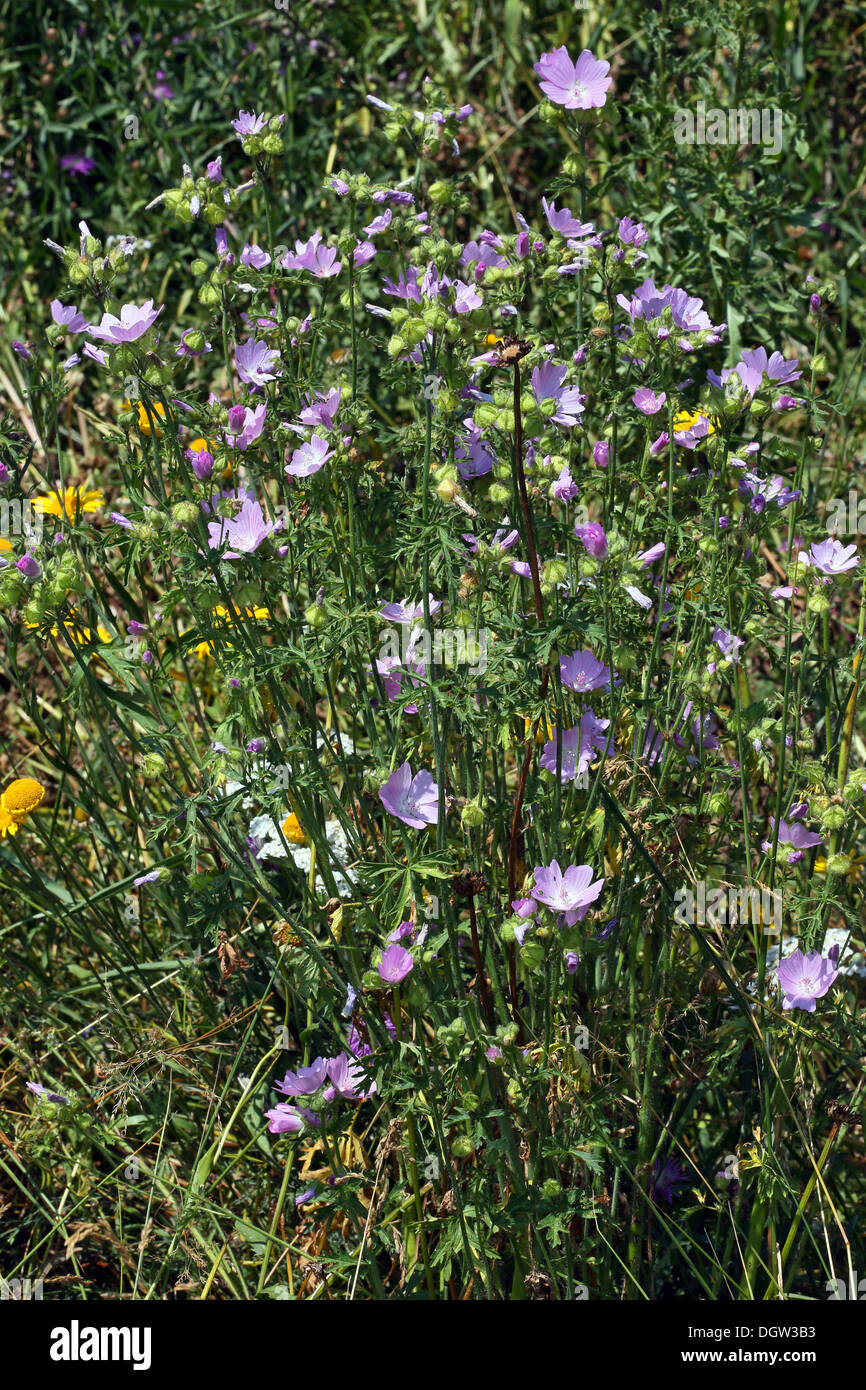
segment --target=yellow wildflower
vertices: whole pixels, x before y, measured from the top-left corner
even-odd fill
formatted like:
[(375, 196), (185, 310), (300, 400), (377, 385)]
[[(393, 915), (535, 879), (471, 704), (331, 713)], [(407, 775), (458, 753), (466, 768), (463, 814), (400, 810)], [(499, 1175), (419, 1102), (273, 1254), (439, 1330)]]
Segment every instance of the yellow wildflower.
[[(158, 417), (163, 419), (167, 418), (165, 408), (161, 402), (157, 402), (148, 407), (143, 401), (138, 400), (138, 419), (137, 423), (139, 431), (147, 436), (152, 435), (151, 421)], [(133, 409), (132, 403), (128, 400), (122, 402), (121, 407), (123, 411), (129, 411)], [(162, 432), (157, 426), (155, 432), (157, 437), (161, 437)], [(172, 418), (170, 412), (168, 418)]]
[(307, 841), (296, 814), (293, 812), (282, 822), (282, 832), (286, 840), (290, 843), (298, 845), (305, 845)]
[(13, 781), (0, 796), (0, 838), (5, 838), (7, 834), (15, 834), (30, 813), (38, 807), (45, 795), (45, 788), (33, 778), (20, 778)]
[(83, 514), (95, 512), (104, 506), (104, 493), (100, 490), (86, 489), (79, 486), (68, 486), (61, 495), (59, 488), (47, 497), (36, 499), (34, 505), (37, 512), (67, 519), (74, 522)]

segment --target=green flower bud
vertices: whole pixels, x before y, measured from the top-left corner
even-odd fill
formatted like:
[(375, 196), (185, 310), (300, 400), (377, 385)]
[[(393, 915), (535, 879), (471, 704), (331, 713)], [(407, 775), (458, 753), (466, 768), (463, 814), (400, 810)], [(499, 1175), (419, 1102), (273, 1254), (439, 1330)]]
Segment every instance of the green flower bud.
[(812, 594), (807, 603), (807, 610), (815, 614), (821, 615), (828, 612), (830, 607), (829, 601), (822, 592), (819, 591)]
[(470, 1138), (463, 1136), (459, 1136), (452, 1141), (451, 1150), (453, 1157), (460, 1159), (470, 1157), (474, 1152), (474, 1146)]
[(496, 506), (501, 506), (507, 504), (510, 500), (511, 495), (510, 488), (501, 483), (492, 483), (487, 490), (487, 496), (490, 503)]
[(214, 308), (219, 306), (221, 298), (219, 290), (209, 283), (201, 287), (198, 293), (199, 302), (204, 306), (208, 308)]
[(271, 155), (277, 154), (281, 152), (283, 148), (283, 141), (280, 135), (273, 133), (268, 133), (262, 140), (262, 148), (265, 153)]
[(199, 508), (197, 504), (191, 501), (183, 501), (172, 506), (172, 516), (177, 523), (184, 526), (191, 525), (195, 523), (199, 515)]
[(578, 177), (586, 172), (588, 162), (585, 157), (575, 154), (569, 154), (563, 162), (563, 172), (570, 177)]
[(464, 829), (479, 828), (484, 822), (485, 817), (484, 812), (477, 801), (471, 801), (462, 809), (461, 816), (461, 823)]
[(164, 758), (157, 752), (151, 751), (144, 754), (141, 761), (142, 770), (145, 777), (149, 779), (156, 779), (164, 773), (166, 766)]
[(323, 605), (320, 606), (315, 603), (306, 609), (304, 615), (306, 621), (312, 629), (316, 630), (324, 628), (330, 623), (330, 619)]
[(428, 196), (432, 202), (438, 206), (447, 206), (451, 198), (451, 185), (447, 182), (443, 180), (436, 180), (428, 189)]
[(850, 871), (853, 863), (847, 854), (841, 853), (830, 856), (827, 863), (827, 873), (833, 876), (846, 876)]
[(828, 831), (834, 831), (839, 830), (844, 826), (846, 819), (846, 813), (843, 807), (835, 804), (831, 804), (826, 807), (820, 819), (820, 823), (823, 830)]
[(408, 345), (405, 339), (401, 335), (395, 334), (389, 340), (387, 347), (387, 353), (390, 358), (395, 359), (406, 353), (408, 349)]

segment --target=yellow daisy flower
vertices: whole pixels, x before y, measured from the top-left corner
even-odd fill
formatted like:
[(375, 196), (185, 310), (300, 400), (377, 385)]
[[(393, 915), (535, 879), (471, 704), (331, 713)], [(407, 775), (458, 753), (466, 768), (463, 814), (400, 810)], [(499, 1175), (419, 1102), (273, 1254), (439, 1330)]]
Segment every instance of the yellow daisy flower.
[(8, 834), (14, 834), (30, 813), (38, 807), (45, 795), (45, 788), (33, 778), (21, 778), (13, 781), (0, 796), (0, 838), (4, 838)]
[(103, 507), (105, 499), (102, 490), (86, 489), (80, 486), (69, 486), (61, 493), (58, 488), (46, 498), (35, 499), (34, 507), (37, 512), (54, 516), (74, 522), (82, 515), (97, 511)]
[[(217, 627), (231, 627), (233, 617), (239, 616), (241, 611), (237, 605), (233, 605), (231, 613), (224, 605), (217, 605), (212, 611), (212, 616)], [(200, 659), (204, 659), (214, 654), (214, 643), (204, 640), (187, 649), (192, 652)], [(251, 608), (247, 607), (244, 611), (247, 619), (259, 620), (269, 617), (269, 611), (265, 606), (256, 605)]]

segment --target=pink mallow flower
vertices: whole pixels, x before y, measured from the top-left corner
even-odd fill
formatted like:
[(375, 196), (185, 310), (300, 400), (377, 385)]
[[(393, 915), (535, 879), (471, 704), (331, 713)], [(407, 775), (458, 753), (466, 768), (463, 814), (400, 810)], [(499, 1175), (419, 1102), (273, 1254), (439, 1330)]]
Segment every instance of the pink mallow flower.
[(411, 953), (398, 943), (393, 942), (383, 952), (377, 968), (381, 978), (388, 983), (399, 984), (412, 970), (414, 963)]
[(582, 525), (578, 524), (574, 527), (575, 534), (584, 546), (589, 555), (595, 558), (603, 558), (607, 554), (608, 544), (606, 535), (600, 523), (593, 522)]
[(327, 440), (317, 434), (313, 434), (309, 442), (304, 444), (294, 451), (290, 461), (284, 469), (287, 475), (298, 477), (307, 477), (318, 471), (333, 454), (333, 450), (329, 449)]
[(549, 866), (539, 866), (534, 869), (535, 884), (531, 891), (533, 897), (552, 911), (563, 913), (566, 925), (571, 926), (583, 918), (591, 905), (600, 895), (604, 887), (604, 878), (592, 882), (592, 871), (589, 865), (571, 866), (563, 874), (557, 861), (553, 860)]
[[(794, 864), (802, 860), (804, 850), (822, 845), (823, 841), (821, 835), (807, 830), (801, 820), (792, 818), (790, 822), (783, 819), (779, 820), (778, 844), (779, 848), (790, 847), (787, 857), (788, 864)], [(769, 853), (772, 848), (772, 837), (762, 841), (761, 848), (764, 853)], [(770, 817), (771, 827), (775, 830), (775, 817)]]
[(817, 999), (822, 997), (828, 992), (838, 975), (835, 959), (826, 958), (816, 951), (805, 954), (799, 948), (782, 959), (778, 967), (778, 978), (783, 994), (783, 1010), (798, 1009), (811, 1013), (815, 1012)]
[(281, 376), (281, 370), (278, 365), (280, 355), (275, 349), (270, 349), (265, 341), (252, 338), (238, 345), (235, 352), (235, 364), (241, 380), (246, 383), (260, 386)]
[(438, 787), (429, 771), (421, 770), (413, 777), (410, 765), (407, 760), (393, 773), (379, 791), (379, 797), (388, 813), (416, 829), (437, 823), (439, 811)]
[(603, 60), (596, 59), (591, 50), (583, 49), (575, 63), (571, 59), (564, 45), (544, 55), (533, 66), (540, 80), (540, 87), (550, 101), (567, 109), (587, 109), (604, 106), (612, 79), (608, 76), (610, 64)]
[(570, 656), (560, 658), (560, 678), (563, 685), (575, 692), (582, 693), (597, 689), (610, 688), (610, 670), (588, 650), (579, 651), (575, 650)]
[(208, 523), (209, 541), (210, 548), (216, 550), (227, 544), (232, 548), (224, 550), (223, 559), (239, 559), (241, 555), (254, 552), (274, 530), (276, 523), (266, 519), (260, 503), (252, 497), (247, 496), (237, 516), (230, 518), (220, 518)]
[(841, 542), (833, 538), (829, 538), (824, 541), (812, 544), (808, 556), (802, 551), (798, 556), (798, 563), (810, 565), (831, 577), (857, 567), (859, 559), (855, 545), (843, 546)]
[(92, 336), (113, 344), (127, 343), (137, 340), (152, 326), (163, 309), (153, 310), (153, 300), (148, 300), (140, 307), (133, 304), (122, 305), (119, 318), (109, 313), (104, 313), (99, 325), (91, 325), (89, 331)]

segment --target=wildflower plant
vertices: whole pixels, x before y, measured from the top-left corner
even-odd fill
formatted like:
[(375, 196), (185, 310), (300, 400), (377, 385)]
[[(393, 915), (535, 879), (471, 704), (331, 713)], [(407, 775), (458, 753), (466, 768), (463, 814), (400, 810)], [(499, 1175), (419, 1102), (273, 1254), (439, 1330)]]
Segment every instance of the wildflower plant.
[[(83, 949), (73, 977), (93, 1016), (84, 1029), (71, 1006), (42, 1023), (32, 1115), (120, 1174), (135, 1150), (154, 1163), (170, 1131), (182, 1171), (153, 1177), (169, 1215), (146, 1262), (160, 1288), (184, 1241), (231, 1297), (314, 1296), (324, 1287), (369, 1298), (548, 1297), (782, 1297), (823, 1277), (827, 1252), (804, 1217), (813, 1165), (801, 1135), (832, 1102), (860, 1105), (863, 993), (826, 933), (858, 926), (864, 783), (860, 668), (864, 630), (860, 548), (829, 536), (819, 505), (828, 413), (822, 357), (827, 328), (801, 275), (773, 321), (750, 322), (741, 289), (690, 278), (696, 260), (667, 240), (658, 204), (618, 206), (618, 125), (646, 121), (645, 92), (626, 104), (606, 48), (569, 41), (534, 58), (551, 177), (506, 214), (482, 200), (459, 160), (480, 119), (461, 84), (368, 93), (362, 128), (385, 140), (391, 167), (346, 140), (316, 187), (315, 221), (287, 218), (283, 171), (295, 121), (269, 101), (226, 111), (220, 154), (175, 166), (114, 243), (91, 217), (71, 245), (46, 239), (66, 281), (21, 361), (36, 437), (4, 444), (4, 496), (34, 502), (43, 530), (0, 551), (0, 615), (6, 676), (29, 736), (0, 798), (1, 871), (52, 954), (71, 933)], [(702, 883), (781, 893), (786, 927), (800, 944), (780, 962), (761, 912), (720, 926), (675, 916), (676, 889)], [(190, 1049), (196, 1027), (226, 1039), (208, 1111), (186, 1105), (199, 1080)], [(188, 293), (154, 285), (140, 238), (180, 245)], [(178, 1077), (163, 1118), (137, 1097), (133, 1059)], [(100, 443), (88, 458), (63, 419), (75, 379)], [(757, 1124), (765, 1136), (756, 1170), (720, 1184), (722, 1156), (748, 1143)], [(220, 1265), (222, 1241), (255, 1255)], [(788, 330), (812, 313), (809, 343)]]

